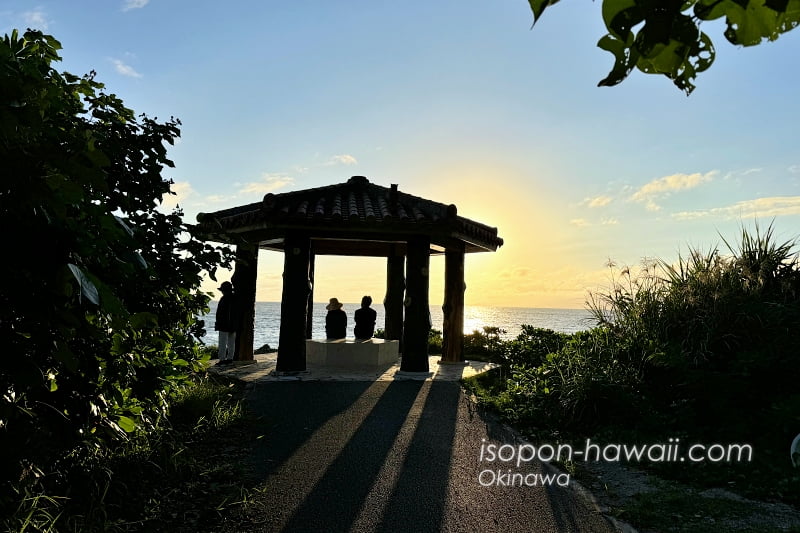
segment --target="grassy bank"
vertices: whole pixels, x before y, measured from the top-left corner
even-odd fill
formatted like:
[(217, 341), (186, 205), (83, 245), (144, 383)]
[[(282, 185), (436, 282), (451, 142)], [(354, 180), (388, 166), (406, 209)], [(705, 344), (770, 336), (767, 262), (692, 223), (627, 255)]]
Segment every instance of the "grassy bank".
[(7, 531), (146, 531), (161, 530), (192, 531), (214, 522), (225, 508), (245, 503), (253, 491), (246, 483), (245, 461), (248, 447), (259, 436), (251, 434), (241, 402), (242, 386), (203, 374), (196, 376), (190, 384), (171, 399), (168, 417), (162, 420), (150, 431), (136, 433), (123, 445), (108, 451), (81, 449), (54, 462), (51, 471), (43, 473), (33, 488), (20, 495), (17, 508), (0, 523), (0, 529)]
[(720, 487), (754, 498), (800, 504), (800, 477), (789, 461), (789, 446), (800, 427), (800, 281), (795, 241), (776, 242), (772, 227), (742, 232), (738, 244), (704, 252), (696, 250), (674, 264), (649, 260), (637, 271), (611, 266), (612, 282), (608, 290), (590, 295), (589, 302), (598, 326), (588, 331), (565, 335), (526, 326), (516, 340), (496, 344), (490, 357), (502, 364), (502, 369), (467, 381), (467, 385), (482, 402), (492, 407), (536, 442), (581, 442), (587, 437), (602, 443), (637, 444), (682, 443), (682, 456), (692, 444), (714, 445), (747, 444), (753, 448), (752, 461), (683, 462), (643, 460), (633, 465), (698, 488)]

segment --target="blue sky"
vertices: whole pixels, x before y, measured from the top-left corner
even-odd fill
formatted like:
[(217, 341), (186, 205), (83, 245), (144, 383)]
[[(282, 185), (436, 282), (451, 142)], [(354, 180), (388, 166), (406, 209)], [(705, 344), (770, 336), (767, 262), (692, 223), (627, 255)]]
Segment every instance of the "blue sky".
[[(800, 154), (797, 148), (799, 31), (788, 33), (775, 42), (745, 49), (728, 44), (718, 23), (703, 26), (715, 42), (718, 57), (710, 70), (700, 75), (695, 92), (688, 98), (664, 78), (636, 73), (614, 89), (595, 87), (612, 66), (612, 56), (594, 46), (603, 33), (599, 2), (566, 0), (550, 8), (532, 31), (530, 8), (524, 0), (479, 1), (217, 2), (166, 0), (38, 1), (6, 0), (0, 8), (0, 31), (34, 26), (55, 36), (64, 45), (62, 69), (79, 75), (95, 69), (98, 79), (136, 111), (164, 119), (174, 115), (183, 122), (181, 142), (169, 152), (177, 167), (166, 174), (176, 181), (176, 199), (192, 221), (196, 214), (259, 200), (265, 192), (294, 190), (346, 181), (350, 175), (365, 175), (372, 181), (459, 207), (460, 214), (497, 227), (506, 244), (495, 254), (477, 254), (467, 257), (467, 303), (535, 307), (581, 307), (588, 290), (603, 286), (608, 280), (607, 260), (636, 265), (644, 256), (673, 260), (690, 245), (709, 249), (758, 217), (766, 224), (774, 217), (777, 234), (787, 239), (800, 232)], [(316, 298), (358, 302), (362, 293), (372, 293), (378, 302), (384, 293), (383, 260), (327, 257), (318, 260)], [(282, 257), (265, 251), (260, 257), (259, 300), (279, 301)], [(432, 259), (431, 303), (441, 301), (443, 260)]]

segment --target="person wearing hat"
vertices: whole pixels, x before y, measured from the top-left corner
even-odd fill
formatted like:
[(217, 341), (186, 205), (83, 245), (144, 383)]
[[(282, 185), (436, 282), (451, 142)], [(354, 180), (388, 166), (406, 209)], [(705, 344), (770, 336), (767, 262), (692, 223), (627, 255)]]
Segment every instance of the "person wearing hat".
[(222, 283), (219, 289), (223, 294), (217, 306), (215, 321), (215, 330), (219, 332), (219, 340), (218, 344), (219, 354), (219, 360), (218, 365), (228, 365), (233, 363), (236, 341), (236, 333), (239, 327), (240, 320), (236, 296), (233, 291), (233, 285), (228, 281)]
[(328, 311), (326, 318), (326, 335), (327, 339), (342, 339), (346, 337), (347, 321), (347, 314), (342, 310), (343, 304), (340, 303), (337, 298), (331, 298), (326, 308)]

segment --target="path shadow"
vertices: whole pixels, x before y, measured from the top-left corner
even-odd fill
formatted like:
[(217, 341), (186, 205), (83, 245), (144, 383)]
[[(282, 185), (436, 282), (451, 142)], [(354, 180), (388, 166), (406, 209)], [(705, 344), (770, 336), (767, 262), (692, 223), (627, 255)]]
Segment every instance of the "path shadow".
[(408, 449), (394, 492), (377, 530), (391, 532), (408, 530), (409, 519), (413, 517), (413, 528), (418, 531), (440, 531), (444, 516), (448, 487), (450, 480), (450, 471), (456, 427), (458, 406), (461, 396), (460, 384), (451, 382), (432, 382), (423, 411)]
[(248, 409), (257, 416), (262, 436), (259, 443), (254, 449), (253, 464), (253, 474), (255, 479), (264, 479), (289, 458), (328, 420), (350, 407), (370, 386), (370, 382), (357, 382), (342, 384), (346, 386), (337, 387), (338, 383), (317, 383), (288, 382), (257, 385), (248, 397)]
[(405, 529), (411, 512), (416, 530), (431, 531), (440, 530), (445, 509), (453, 440), (455, 435), (460, 386), (451, 382), (395, 381), (370, 383), (316, 382), (271, 384), (254, 391), (251, 409), (263, 417), (265, 436), (255, 455), (254, 474), (263, 481), (269, 509), (260, 524), (263, 531), (324, 531), (329, 532), (359, 530), (400, 531)]

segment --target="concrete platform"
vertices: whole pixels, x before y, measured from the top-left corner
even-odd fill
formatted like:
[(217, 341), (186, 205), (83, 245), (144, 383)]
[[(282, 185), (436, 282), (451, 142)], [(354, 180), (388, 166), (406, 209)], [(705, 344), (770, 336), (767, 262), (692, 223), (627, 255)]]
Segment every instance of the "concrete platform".
[(398, 361), (399, 353), (399, 341), (379, 339), (366, 340), (346, 339), (312, 339), (306, 340), (306, 356), (307, 364), (317, 367), (322, 366), (351, 369), (359, 369), (363, 367), (382, 366), (392, 365)]
[(255, 356), (254, 363), (237, 362), (229, 366), (215, 366), (216, 361), (212, 361), (209, 371), (223, 375), (231, 376), (246, 382), (255, 382), (262, 383), (288, 381), (359, 381), (363, 382), (380, 381), (456, 381), (482, 373), (498, 366), (498, 365), (481, 361), (468, 361), (463, 364), (439, 364), (440, 355), (429, 356), (429, 373), (400, 372), (400, 360), (391, 364), (366, 366), (358, 368), (344, 368), (332, 366), (308, 364), (305, 372), (276, 375), (277, 351), (273, 353)]

